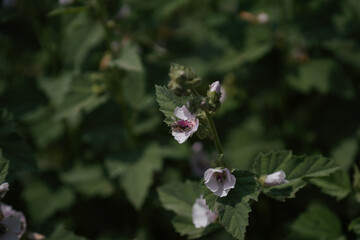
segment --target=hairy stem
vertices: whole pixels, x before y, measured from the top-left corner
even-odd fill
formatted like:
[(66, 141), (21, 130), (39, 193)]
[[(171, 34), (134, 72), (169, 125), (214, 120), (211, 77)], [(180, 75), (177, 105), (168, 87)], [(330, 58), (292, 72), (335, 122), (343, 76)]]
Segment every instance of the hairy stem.
[(223, 151), (218, 134), (212, 117), (210, 113), (207, 111), (205, 111), (205, 113), (208, 123), (209, 126), (213, 136), (213, 140), (218, 151), (219, 155), (223, 154)]

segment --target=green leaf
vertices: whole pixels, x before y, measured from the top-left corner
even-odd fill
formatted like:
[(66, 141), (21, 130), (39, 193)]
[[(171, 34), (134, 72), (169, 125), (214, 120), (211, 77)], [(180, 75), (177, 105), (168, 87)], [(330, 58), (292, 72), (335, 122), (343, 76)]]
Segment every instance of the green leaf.
[(76, 235), (71, 232), (68, 231), (61, 225), (60, 224), (48, 238), (45, 239), (50, 240), (86, 240), (86, 238), (85, 237), (81, 237)]
[(331, 196), (335, 197), (338, 201), (346, 197), (351, 191), (351, 184), (349, 175), (344, 171), (344, 170), (340, 169), (339, 170), (335, 172), (328, 176), (319, 178), (314, 178), (309, 180), (311, 183), (319, 187), (320, 187), (322, 192)]
[(65, 27), (64, 38), (61, 51), (66, 64), (71, 65), (76, 70), (80, 70), (82, 66), (89, 54), (91, 50), (102, 43), (105, 36), (105, 32), (102, 26), (99, 21), (95, 21), (90, 18), (86, 13), (80, 13), (76, 14), (75, 18)]
[(184, 183), (177, 183), (179, 182), (170, 183), (160, 187), (157, 189), (160, 201), (165, 209), (173, 211), (177, 214), (172, 221), (172, 223), (176, 231), (182, 235), (187, 235), (189, 239), (198, 238), (212, 231), (219, 226), (212, 224), (205, 228), (195, 228), (195, 227), (192, 221), (192, 208), (197, 198), (199, 198), (201, 194), (199, 184), (196, 182), (187, 181)]
[(188, 239), (195, 239), (204, 236), (209, 233), (219, 228), (220, 226), (215, 224), (211, 224), (205, 228), (195, 228), (194, 224), (192, 223), (192, 219), (188, 217), (178, 215), (177, 214), (172, 221), (172, 223), (177, 233), (178, 232), (181, 236), (187, 235)]
[(55, 116), (56, 119), (66, 119), (72, 123), (78, 123), (82, 114), (90, 112), (102, 104), (107, 101), (108, 96), (106, 94), (98, 96), (92, 89), (92, 86), (88, 75), (77, 75), (76, 80), (72, 84), (64, 99), (60, 105), (55, 108), (57, 112)]
[(170, 90), (165, 87), (157, 86), (156, 84), (156, 99), (158, 103), (160, 106), (160, 111), (165, 115), (165, 119), (164, 122), (168, 124), (174, 123), (173, 122), (172, 117), (175, 117), (174, 112), (175, 108), (177, 107), (181, 107), (186, 104), (189, 100), (188, 98), (175, 96)]
[(358, 237), (359, 239), (360, 237), (360, 217), (358, 218), (357, 218), (350, 223), (348, 227), (349, 232), (350, 231), (353, 231)]
[(224, 147), (224, 151), (227, 153), (226, 158), (231, 162), (231, 166), (240, 169), (250, 169), (255, 157), (256, 157), (259, 152), (264, 152), (272, 150), (283, 149), (283, 143), (279, 140), (268, 140), (264, 135), (264, 130), (262, 126), (261, 121), (257, 118), (249, 118), (244, 124), (239, 127), (235, 128), (231, 131)]
[(132, 44), (127, 44), (121, 48), (121, 52), (118, 58), (113, 59), (110, 64), (110, 66), (129, 71), (143, 71), (143, 68), (140, 57), (138, 53), (136, 45)]
[(332, 60), (328, 59), (314, 59), (305, 65), (303, 65), (299, 68), (299, 72), (298, 76), (290, 76), (288, 79), (290, 85), (302, 92), (309, 93), (313, 88), (321, 93), (326, 93), (330, 90), (331, 82), (331, 78), (332, 70), (336, 67), (336, 63)]
[(0, 184), (4, 182), (5, 182), (7, 174), (8, 174), (9, 162), (9, 161), (3, 158), (2, 155), (2, 151), (0, 148)]
[(332, 152), (332, 154), (331, 154), (334, 159), (343, 169), (348, 170), (351, 166), (355, 158), (356, 154), (358, 150), (357, 139), (355, 138), (348, 138), (350, 139), (346, 139), (339, 144)]
[(222, 208), (219, 209), (220, 222), (224, 225), (227, 231), (235, 238), (241, 240), (245, 239), (245, 236), (246, 228), (249, 223), (248, 218), (251, 211), (250, 204), (246, 201), (244, 200), (242, 201), (232, 205), (226, 205)]
[(75, 199), (74, 193), (67, 187), (62, 187), (54, 191), (43, 181), (39, 179), (27, 179), (27, 181), (24, 181), (25, 189), (22, 194), (27, 204), (31, 220), (35, 223), (40, 223), (45, 221), (59, 211), (65, 210), (68, 208), (74, 203)]
[(63, 102), (64, 99), (66, 95), (70, 89), (74, 74), (71, 72), (65, 72), (60, 75), (61, 76), (55, 77), (44, 77), (39, 79), (38, 82), (39, 85), (53, 104), (58, 105)]
[(150, 144), (144, 151), (141, 157), (136, 163), (129, 167), (122, 177), (121, 182), (127, 196), (127, 197), (136, 209), (140, 209), (147, 195), (149, 189), (152, 184), (154, 172), (161, 170), (163, 161), (160, 148), (158, 144)]
[(63, 134), (64, 126), (62, 122), (54, 118), (53, 112), (50, 108), (44, 107), (45, 108), (40, 108), (35, 111), (30, 113), (25, 116), (23, 120), (27, 123), (27, 127), (28, 127), (36, 144), (39, 148), (43, 148), (57, 139)]
[(65, 14), (69, 14), (81, 12), (85, 11), (89, 8), (86, 6), (82, 6), (78, 7), (69, 7), (63, 8), (65, 7), (60, 7), (56, 9), (55, 9), (48, 13), (48, 16), (56, 16)]
[(337, 216), (331, 211), (327, 208), (321, 205), (311, 205), (306, 212), (300, 215), (291, 225), (291, 229), (297, 234), (307, 239), (335, 239), (340, 238), (342, 234), (341, 223)]
[(9, 161), (9, 177), (11, 178), (15, 177), (19, 173), (25, 171), (31, 171), (36, 169), (36, 162), (32, 150), (25, 141), (23, 137), (19, 133), (11, 115), (5, 110), (0, 109), (0, 146), (2, 150), (2, 158)]
[(199, 186), (197, 182), (186, 181), (185, 183), (178, 183), (176, 182), (167, 184), (162, 186), (157, 189), (160, 201), (165, 209), (170, 210), (181, 216), (187, 217), (191, 219), (192, 215), (192, 207), (196, 200), (196, 199), (200, 197), (200, 191)]
[(293, 198), (298, 190), (306, 185), (305, 179), (310, 178), (327, 176), (335, 171), (339, 168), (333, 160), (318, 155), (314, 156), (294, 156), (291, 151), (279, 151), (277, 152), (272, 152), (265, 154), (259, 154), (254, 163), (253, 168), (253, 172), (259, 177), (263, 175), (267, 175), (275, 172), (281, 170), (285, 172), (288, 183), (276, 186), (268, 187), (264, 188), (263, 190), (265, 194), (278, 200), (284, 201), (287, 198)]
[(113, 186), (106, 178), (103, 170), (101, 164), (89, 164), (85, 165), (78, 163), (69, 171), (61, 174), (60, 177), (63, 182), (75, 188), (79, 192), (86, 196), (91, 197), (98, 196), (103, 197), (107, 197), (113, 194), (114, 190)]

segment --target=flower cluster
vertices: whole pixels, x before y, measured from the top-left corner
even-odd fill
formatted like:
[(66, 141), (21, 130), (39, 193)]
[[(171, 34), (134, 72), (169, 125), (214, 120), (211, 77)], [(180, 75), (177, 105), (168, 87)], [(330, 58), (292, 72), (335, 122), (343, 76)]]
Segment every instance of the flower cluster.
[[(182, 144), (190, 138), (200, 128), (198, 134), (199, 138), (208, 137), (214, 141), (219, 153), (218, 159), (212, 163), (216, 168), (208, 168), (211, 162), (207, 161), (208, 155), (204, 153), (202, 144), (198, 142), (193, 145), (193, 157), (191, 157), (192, 168), (196, 175), (203, 174), (205, 186), (216, 196), (222, 198), (227, 197), (232, 189), (242, 187), (235, 177), (229, 169), (224, 167), (226, 165), (222, 160), (222, 150), (211, 115), (218, 110), (225, 98), (225, 91), (221, 86), (219, 81), (213, 82), (209, 87), (206, 97), (202, 97), (193, 89), (200, 81), (196, 74), (189, 69), (179, 65), (171, 65), (170, 76), (171, 80), (168, 86), (173, 93), (179, 96), (187, 96), (193, 93), (194, 95), (190, 96), (190, 100), (184, 106), (174, 108), (173, 122), (170, 125), (172, 135), (178, 143)], [(218, 218), (218, 213), (216, 209), (213, 211), (207, 206), (206, 201), (202, 195), (195, 202), (192, 207), (192, 222), (196, 228), (203, 228), (215, 222)], [(284, 178), (286, 178), (285, 172), (283, 170), (266, 175), (260, 177), (259, 182), (263, 187), (269, 187), (290, 182)], [(258, 14), (259, 22), (267, 22), (267, 14)], [(202, 134), (202, 131), (208, 131), (208, 134)], [(204, 168), (204, 163), (208, 165)]]

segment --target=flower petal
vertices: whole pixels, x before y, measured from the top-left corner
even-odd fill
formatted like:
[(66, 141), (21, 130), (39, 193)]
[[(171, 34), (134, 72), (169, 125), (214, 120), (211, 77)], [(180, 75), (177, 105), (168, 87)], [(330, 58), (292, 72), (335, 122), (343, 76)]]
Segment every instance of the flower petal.
[(223, 169), (226, 175), (226, 178), (224, 184), (224, 189), (226, 190), (230, 189), (229, 190), (235, 187), (236, 181), (235, 175), (234, 177), (226, 167), (225, 169)]
[(213, 174), (208, 182), (205, 182), (205, 184), (209, 189), (209, 190), (213, 192), (217, 192), (219, 188), (219, 184), (217, 180), (216, 181), (216, 176), (214, 175)]
[(220, 169), (219, 169), (210, 168), (206, 170), (204, 174), (204, 177), (205, 183), (209, 181), (212, 175), (217, 172), (220, 173), (223, 171)]
[(174, 113), (176, 117), (182, 120), (186, 120), (188, 119), (185, 114), (184, 112), (186, 108), (186, 111), (188, 111), (185, 105), (184, 106), (180, 107), (182, 108), (176, 107)]
[(173, 137), (174, 135), (175, 140), (177, 140), (179, 144), (181, 144), (185, 142), (189, 137), (191, 135), (187, 135), (186, 132), (174, 132), (173, 130), (172, 135)]

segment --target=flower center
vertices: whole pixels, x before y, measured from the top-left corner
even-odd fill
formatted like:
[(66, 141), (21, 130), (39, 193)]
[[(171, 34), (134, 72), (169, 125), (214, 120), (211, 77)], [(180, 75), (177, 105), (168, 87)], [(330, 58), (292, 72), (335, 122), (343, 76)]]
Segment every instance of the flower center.
[(171, 126), (173, 131), (182, 132), (188, 131), (191, 130), (194, 125), (194, 123), (190, 121), (186, 120), (179, 120), (177, 121)]
[(224, 181), (225, 181), (226, 177), (225, 173), (218, 173), (216, 177), (216, 180), (221, 183)]

